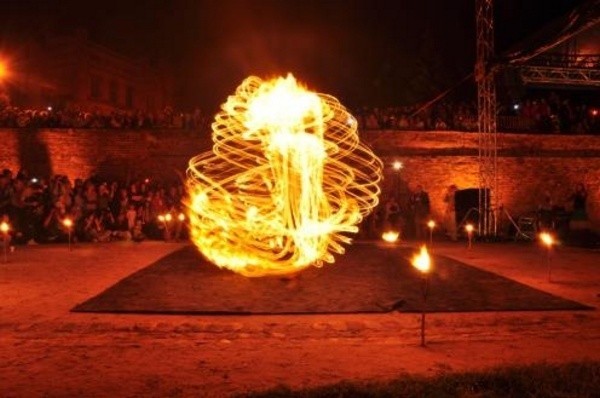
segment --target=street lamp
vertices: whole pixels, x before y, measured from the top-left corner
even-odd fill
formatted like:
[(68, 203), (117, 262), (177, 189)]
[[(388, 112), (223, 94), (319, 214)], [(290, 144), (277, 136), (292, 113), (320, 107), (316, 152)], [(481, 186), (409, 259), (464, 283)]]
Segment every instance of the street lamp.
[(421, 289), (422, 297), (421, 320), (421, 346), (424, 347), (425, 345), (425, 326), (426, 304), (428, 291), (429, 279), (429, 274), (431, 267), (431, 259), (428, 253), (427, 249), (424, 244), (421, 249), (419, 254), (414, 256), (412, 260), (412, 264), (421, 274)]

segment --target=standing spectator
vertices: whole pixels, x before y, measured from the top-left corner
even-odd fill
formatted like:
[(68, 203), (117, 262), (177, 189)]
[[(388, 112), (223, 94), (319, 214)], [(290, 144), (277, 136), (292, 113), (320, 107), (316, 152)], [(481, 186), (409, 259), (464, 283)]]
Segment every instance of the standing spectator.
[(586, 206), (587, 200), (587, 192), (583, 183), (579, 183), (576, 187), (574, 192), (570, 198), (572, 201), (572, 220), (587, 220)]
[(444, 201), (446, 206), (445, 215), (445, 225), (448, 236), (452, 241), (456, 241), (457, 239), (456, 210), (455, 205), (455, 195), (457, 191), (457, 186), (453, 184), (448, 187), (448, 188), (444, 196)]
[(430, 213), (430, 202), (428, 193), (424, 191), (422, 185), (417, 185), (415, 192), (411, 195), (410, 202), (414, 217), (416, 236), (417, 240), (425, 240), (427, 237), (427, 227), (426, 225), (427, 219)]

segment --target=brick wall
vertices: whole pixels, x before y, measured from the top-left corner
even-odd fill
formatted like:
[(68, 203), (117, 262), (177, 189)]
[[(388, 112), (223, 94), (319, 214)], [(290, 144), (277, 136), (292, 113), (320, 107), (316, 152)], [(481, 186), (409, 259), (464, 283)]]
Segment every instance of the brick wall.
[(94, 173), (112, 177), (126, 178), (143, 177), (154, 174), (157, 178), (172, 180), (185, 171), (189, 158), (210, 147), (208, 139), (197, 132), (173, 130), (155, 131), (87, 130), (74, 131), (75, 130), (0, 130), (0, 167), (16, 170), (24, 166), (32, 175), (45, 176), (52, 174), (65, 174), (72, 178), (84, 178)]
[[(600, 229), (600, 136), (574, 136), (511, 134), (498, 134), (498, 202), (513, 216), (535, 210), (540, 203), (544, 192), (550, 192), (556, 205), (564, 205), (569, 209), (571, 203), (568, 199), (576, 183), (583, 182), (588, 189), (588, 213), (595, 229)], [(362, 134), (364, 140), (371, 143), (373, 149), (387, 162), (385, 185), (388, 191), (398, 186), (421, 184), (430, 196), (434, 217), (440, 219), (444, 211), (443, 195), (449, 184), (456, 184), (459, 189), (476, 188), (478, 184), (478, 137), (476, 133), (370, 131)], [(396, 160), (402, 161), (404, 166), (398, 174), (390, 166)]]
[[(23, 166), (35, 175), (66, 174), (72, 178), (85, 177), (95, 172), (120, 178), (154, 176), (161, 179), (174, 179), (183, 174), (189, 158), (209, 148), (210, 142), (208, 135), (196, 132), (172, 130), (156, 131), (85, 130), (6, 130), (0, 130), (0, 168), (18, 169)], [(571, 136), (500, 134), (498, 141), (499, 200), (511, 214), (516, 215), (535, 209), (544, 191), (551, 192), (556, 203), (564, 204), (576, 183), (583, 182), (589, 191), (588, 211), (596, 229), (600, 229), (600, 136)], [(372, 131), (362, 133), (362, 139), (368, 142), (387, 164), (384, 185), (385, 191), (420, 183), (430, 195), (434, 217), (440, 218), (444, 210), (443, 195), (447, 186), (454, 183), (461, 189), (478, 187), (477, 134), (452, 132), (413, 132)], [(404, 167), (398, 174), (389, 166), (395, 160), (403, 161)]]

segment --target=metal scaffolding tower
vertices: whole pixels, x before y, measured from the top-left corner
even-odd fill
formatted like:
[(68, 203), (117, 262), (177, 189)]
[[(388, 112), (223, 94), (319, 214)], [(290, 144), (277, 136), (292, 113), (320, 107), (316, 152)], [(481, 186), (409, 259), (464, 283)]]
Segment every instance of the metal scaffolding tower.
[(497, 178), (497, 141), (496, 118), (496, 98), (495, 73), (493, 65), (494, 51), (494, 33), (493, 0), (476, 0), (476, 53), (475, 78), (477, 86), (478, 120), (478, 133), (479, 195), (479, 232), (481, 236), (487, 237), (496, 235), (496, 219), (493, 213), (498, 201)]

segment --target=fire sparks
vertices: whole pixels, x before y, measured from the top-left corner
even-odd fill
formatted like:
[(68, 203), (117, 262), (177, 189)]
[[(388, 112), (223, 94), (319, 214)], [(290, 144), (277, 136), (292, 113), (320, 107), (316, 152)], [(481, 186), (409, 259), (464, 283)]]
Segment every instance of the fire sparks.
[(377, 205), (382, 164), (369, 148), (359, 143), (355, 120), (334, 97), (311, 92), (300, 86), (292, 75), (264, 82), (256, 77), (248, 77), (222, 107), (213, 124), (213, 150), (192, 158), (188, 170), (189, 218), (192, 240), (203, 254), (217, 265), (248, 276), (294, 273), (311, 265), (334, 262), (334, 254), (344, 253), (343, 244), (351, 241), (347, 234), (358, 232), (357, 224)]
[(419, 254), (414, 256), (411, 262), (413, 266), (421, 272), (425, 273), (429, 272), (431, 265), (431, 260), (429, 254), (425, 245), (423, 245), (420, 250)]

